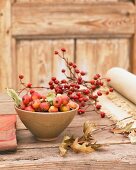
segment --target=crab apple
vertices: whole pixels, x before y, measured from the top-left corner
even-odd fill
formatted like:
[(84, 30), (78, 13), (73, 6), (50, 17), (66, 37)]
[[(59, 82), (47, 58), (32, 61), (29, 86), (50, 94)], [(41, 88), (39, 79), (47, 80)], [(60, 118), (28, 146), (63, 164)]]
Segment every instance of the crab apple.
[(63, 105), (67, 105), (70, 99), (67, 95), (63, 95), (61, 96), (62, 102)]
[(30, 100), (31, 102), (31, 97), (27, 94), (22, 97), (23, 102), (25, 105), (29, 104)]
[(24, 109), (27, 111), (29, 111), (34, 112), (34, 108), (33, 110), (32, 106), (28, 106)]
[(48, 111), (50, 107), (50, 104), (47, 102), (44, 102), (40, 103), (40, 109), (43, 111)]
[(35, 92), (32, 88), (29, 92), (31, 93), (29, 94), (33, 94)]
[(57, 96), (59, 97), (54, 98), (53, 103), (54, 106), (56, 107), (60, 107), (62, 104), (62, 97)]
[(33, 92), (31, 96), (32, 100), (40, 99), (41, 97), (41, 96), (38, 92), (34, 92), (34, 94)]
[(69, 111), (70, 109), (69, 105), (64, 105), (60, 107), (60, 111), (63, 112)]
[(68, 102), (70, 103), (66, 104), (72, 109), (76, 109), (77, 105), (75, 102), (71, 101)]
[(45, 95), (41, 95), (41, 97), (44, 101), (46, 98), (46, 96)]
[(33, 101), (32, 106), (34, 109), (38, 109), (39, 108), (41, 103), (39, 99), (37, 99)]
[(20, 104), (20, 109), (25, 110), (25, 105), (22, 101)]
[(52, 112), (58, 112), (58, 108), (54, 106), (50, 106), (49, 110), (47, 111)]

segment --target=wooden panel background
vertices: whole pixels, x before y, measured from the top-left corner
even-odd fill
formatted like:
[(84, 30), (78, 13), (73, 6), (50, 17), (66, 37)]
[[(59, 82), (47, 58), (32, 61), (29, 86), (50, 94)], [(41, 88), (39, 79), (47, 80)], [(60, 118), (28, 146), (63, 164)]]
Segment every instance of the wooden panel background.
[(108, 69), (114, 66), (122, 67), (136, 73), (136, 55), (135, 51), (136, 47), (136, 29), (135, 25), (136, 21), (136, 4), (134, 0), (57, 0), (59, 1), (51, 0), (1, 0), (0, 5), (0, 36), (1, 40), (0, 45), (0, 91), (4, 91), (7, 86), (17, 88), (18, 84), (17, 77), (20, 73), (25, 75), (25, 81), (29, 82), (30, 81), (35, 85), (46, 85), (52, 75), (57, 76), (59, 79), (64, 78), (61, 73), (61, 68), (65, 67), (64, 62), (53, 54), (54, 50), (57, 50), (64, 46), (68, 51), (67, 56), (70, 60), (75, 61), (81, 69), (88, 72), (86, 78), (90, 78), (93, 74), (98, 73), (105, 74)]

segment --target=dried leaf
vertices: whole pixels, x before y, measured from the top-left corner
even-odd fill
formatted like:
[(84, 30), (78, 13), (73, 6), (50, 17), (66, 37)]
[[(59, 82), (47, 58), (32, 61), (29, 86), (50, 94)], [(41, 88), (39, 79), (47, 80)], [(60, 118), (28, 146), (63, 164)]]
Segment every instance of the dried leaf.
[(60, 154), (61, 156), (65, 156), (66, 152), (67, 154), (68, 146), (69, 148), (72, 144), (74, 140), (73, 135), (72, 137), (66, 136), (64, 136), (63, 140), (59, 147)]
[(88, 122), (90, 121), (86, 121), (83, 126), (83, 129), (84, 135), (83, 135), (85, 139), (90, 139), (91, 138), (92, 140), (92, 135), (91, 137), (92, 132), (96, 130), (96, 125), (93, 123)]
[(87, 145), (90, 143), (88, 142), (84, 142), (83, 144), (79, 144), (78, 142), (78, 138), (77, 137), (71, 146), (71, 148), (72, 148), (74, 152), (79, 153), (77, 152), (90, 153), (94, 151), (94, 150), (91, 146)]
[(111, 130), (112, 132), (116, 134), (129, 133), (133, 130), (132, 129), (133, 122), (128, 123), (124, 128), (118, 129), (120, 128), (115, 128)]
[(94, 150), (96, 150), (103, 146), (103, 145), (95, 143), (89, 145), (91, 146)]
[(20, 104), (22, 100), (21, 99), (18, 95), (15, 90), (7, 88), (7, 93), (14, 101), (16, 106), (18, 107)]

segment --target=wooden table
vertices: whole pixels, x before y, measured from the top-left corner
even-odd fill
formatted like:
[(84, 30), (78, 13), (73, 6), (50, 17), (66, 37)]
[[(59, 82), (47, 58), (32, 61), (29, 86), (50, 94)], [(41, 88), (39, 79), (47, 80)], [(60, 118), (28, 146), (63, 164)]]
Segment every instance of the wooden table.
[[(98, 151), (88, 154), (76, 154), (72, 152), (69, 152), (66, 157), (60, 157), (58, 147), (65, 133), (66, 134), (73, 134), (77, 136), (81, 135), (82, 131), (82, 125), (85, 120), (89, 120), (94, 122), (100, 125), (107, 125), (113, 123), (106, 118), (102, 120), (99, 115), (93, 112), (94, 113), (88, 113), (82, 116), (77, 115), (69, 126), (64, 132), (56, 141), (52, 142), (43, 142), (37, 141), (33, 136), (24, 126), (21, 122), (17, 116), (17, 138), (18, 144), (17, 151), (9, 153), (3, 152), (5, 153), (0, 154), (0, 169), (5, 170), (16, 170), (20, 169), (24, 170), (45, 169), (84, 169), (108, 170), (110, 169), (123, 170), (136, 169), (136, 146), (131, 144), (130, 144), (129, 140), (121, 135), (115, 135), (107, 130), (96, 133), (95, 137), (99, 143), (106, 144), (108, 146), (104, 146), (102, 150)], [(0, 98), (0, 113), (9, 114), (16, 114), (14, 110), (13, 104), (7, 96), (1, 93)]]

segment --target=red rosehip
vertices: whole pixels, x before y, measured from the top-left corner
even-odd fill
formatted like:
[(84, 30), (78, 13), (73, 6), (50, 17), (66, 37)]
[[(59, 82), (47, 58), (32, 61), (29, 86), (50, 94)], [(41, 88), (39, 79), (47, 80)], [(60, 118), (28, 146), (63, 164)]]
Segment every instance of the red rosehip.
[(23, 79), (25, 77), (23, 75), (19, 75), (19, 79)]
[(56, 77), (53, 77), (51, 78), (53, 82), (54, 81), (56, 80)]
[(80, 72), (80, 74), (83, 76), (87, 74), (83, 71)]
[(30, 84), (29, 82), (27, 85), (27, 88), (31, 88), (32, 86), (31, 82)]
[(35, 92), (32, 88), (29, 92), (31, 93), (29, 94), (33, 94)]
[(51, 90), (54, 89), (54, 85), (51, 85), (50, 88)]
[(110, 82), (112, 80), (109, 78), (107, 78), (107, 82)]
[(101, 82), (99, 84), (100, 86), (104, 86), (102, 85), (105, 83)]
[(90, 90), (89, 89), (85, 89), (83, 92), (85, 93), (83, 94), (87, 94), (86, 95), (90, 93)]
[(99, 90), (97, 93), (98, 96), (101, 96), (102, 94)]
[(57, 79), (53, 82), (56, 84), (60, 83), (59, 82)]
[(100, 112), (101, 118), (104, 118), (105, 117), (105, 113), (104, 112)]
[(100, 74), (96, 74), (97, 78), (100, 78), (101, 77)]
[(85, 112), (85, 110), (81, 109), (79, 109), (78, 112), (78, 114), (84, 114)]
[(97, 106), (96, 104), (96, 109), (98, 109), (98, 111), (101, 107), (102, 106), (98, 104)]
[(51, 81), (50, 80), (49, 85), (53, 85), (53, 81)]
[(94, 77), (94, 80), (97, 80), (98, 78), (96, 74)]
[(81, 72), (77, 69), (75, 69), (76, 74), (77, 73), (79, 73)]
[(94, 86), (93, 84), (91, 87), (92, 90), (95, 90), (96, 88), (95, 84)]
[(95, 80), (91, 80), (90, 82), (92, 86), (93, 85), (95, 84)]
[(60, 81), (62, 82), (60, 83), (64, 83), (68, 82), (64, 79)]
[(110, 93), (108, 91), (104, 94), (108, 95)]
[(69, 66), (73, 66), (73, 63), (71, 62), (69, 62)]
[(76, 68), (77, 67), (75, 63), (73, 63), (73, 68)]
[(63, 52), (66, 52), (66, 49), (65, 48), (61, 48), (62, 53)]
[(64, 69), (62, 69), (62, 73), (65, 73), (67, 71)]
[(55, 56), (56, 55), (60, 53), (58, 51), (54, 51)]
[(113, 88), (110, 88), (109, 91), (112, 92), (113, 92)]

